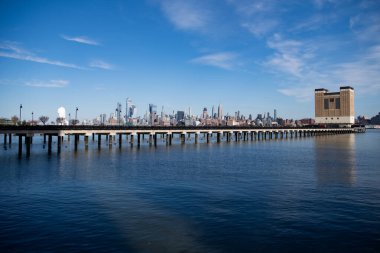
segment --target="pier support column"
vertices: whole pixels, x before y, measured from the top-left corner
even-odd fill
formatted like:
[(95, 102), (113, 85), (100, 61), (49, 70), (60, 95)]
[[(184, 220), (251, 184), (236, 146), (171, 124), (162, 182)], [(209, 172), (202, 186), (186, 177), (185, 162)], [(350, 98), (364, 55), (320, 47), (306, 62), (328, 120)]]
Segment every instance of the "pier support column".
[(89, 136), (87, 135), (85, 135), (84, 138), (85, 150), (88, 150), (88, 144)]
[(43, 144), (46, 144), (46, 134), (43, 134)]
[(131, 135), (130, 138), (130, 143), (132, 147), (134, 143), (134, 135)]
[(149, 145), (152, 145), (153, 139), (153, 135), (151, 132), (149, 135)]
[(217, 134), (217, 143), (220, 143), (221, 139), (221, 134), (219, 131)]
[(180, 136), (181, 144), (184, 144), (185, 143), (185, 139), (186, 137), (185, 133), (181, 133)]
[(206, 142), (209, 143), (210, 141), (210, 135), (208, 132), (206, 135)]
[(92, 141), (95, 141), (95, 133), (92, 133)]
[(226, 137), (227, 142), (230, 142), (230, 133), (228, 131)]
[(198, 142), (198, 137), (199, 139), (198, 134), (199, 133), (195, 133), (195, 138), (194, 138), (195, 140), (195, 144), (199, 143)]
[(170, 132), (169, 137), (169, 145), (172, 145), (172, 134)]
[(155, 133), (153, 137), (154, 144), (155, 148), (157, 145), (157, 134)]
[(23, 146), (22, 139), (22, 135), (17, 136), (19, 137), (18, 146), (18, 158), (21, 158), (22, 156), (22, 144)]
[(70, 143), (70, 134), (67, 135), (67, 139)]
[(7, 134), (4, 134), (4, 147), (7, 143)]
[(26, 136), (25, 139), (26, 137), (26, 157), (30, 157), (30, 152), (31, 138), (30, 136)]
[(62, 137), (63, 136), (59, 136), (58, 134), (57, 141), (57, 154), (60, 154), (61, 152)]
[(52, 136), (50, 133), (48, 136), (48, 155), (51, 155), (52, 151)]
[(9, 144), (11, 147), (12, 143), (12, 134), (9, 134)]
[(114, 136), (110, 135), (108, 137), (109, 148), (111, 149), (113, 144), (113, 137)]
[(141, 134), (139, 133), (137, 133), (137, 142), (138, 148), (140, 146), (141, 140)]
[(98, 139), (97, 137), (98, 141), (98, 149), (102, 148), (101, 147), (101, 134), (98, 134)]
[(119, 134), (119, 148), (123, 147), (122, 146), (122, 134)]
[[(74, 150), (77, 151), (78, 145), (79, 136), (80, 135), (76, 134), (74, 136)], [(69, 134), (68, 136), (70, 136)]]

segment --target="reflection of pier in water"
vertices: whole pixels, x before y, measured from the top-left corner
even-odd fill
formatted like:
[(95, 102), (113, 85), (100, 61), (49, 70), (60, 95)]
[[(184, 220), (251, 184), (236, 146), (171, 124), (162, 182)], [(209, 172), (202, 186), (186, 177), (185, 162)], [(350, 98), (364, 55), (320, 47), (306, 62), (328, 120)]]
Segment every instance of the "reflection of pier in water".
[(356, 177), (355, 172), (356, 167), (355, 150), (355, 135), (346, 135), (342, 136), (337, 136), (333, 139), (322, 136), (315, 139), (316, 165), (316, 171), (318, 184), (323, 185), (352, 185), (355, 181)]
[(4, 134), (4, 148), (6, 145), (8, 135), (10, 145), (12, 141), (12, 135), (18, 136), (18, 156), (22, 157), (23, 142), (23, 138), (25, 139), (26, 157), (30, 156), (31, 145), (33, 142), (33, 136), (38, 135), (42, 135), (44, 139), (44, 145), (47, 141), (48, 154), (52, 153), (53, 136), (55, 136), (57, 145), (56, 152), (60, 154), (65, 135), (70, 143), (70, 136), (73, 136), (74, 150), (77, 151), (80, 138), (82, 135), (84, 142), (84, 146), (87, 151), (90, 138), (94, 143), (97, 139), (98, 150), (102, 145), (102, 136), (105, 136), (106, 142), (111, 149), (114, 142), (118, 142), (120, 148), (122, 147), (123, 139), (132, 146), (136, 145), (138, 148), (147, 135), (149, 145), (157, 146), (158, 139), (170, 146), (176, 135), (180, 143), (184, 144), (188, 140), (194, 139), (196, 145), (200, 139), (208, 143), (213, 141), (220, 143), (223, 139), (227, 142), (236, 141), (262, 141), (276, 139), (301, 138), (310, 136), (325, 135), (348, 134), (360, 132), (364, 132), (365, 128), (281, 128), (245, 127), (241, 126), (233, 127), (228, 126), (210, 127), (144, 127), (134, 126), (130, 127), (116, 126), (0, 126), (0, 134)]

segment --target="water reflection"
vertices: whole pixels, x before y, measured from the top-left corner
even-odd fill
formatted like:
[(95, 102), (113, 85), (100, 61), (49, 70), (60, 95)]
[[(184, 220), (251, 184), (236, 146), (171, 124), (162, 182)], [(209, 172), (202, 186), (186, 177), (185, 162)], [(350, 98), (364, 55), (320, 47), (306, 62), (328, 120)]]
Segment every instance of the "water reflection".
[(355, 134), (348, 134), (350, 135), (330, 136), (320, 136), (315, 139), (315, 155), (316, 174), (319, 185), (351, 185), (355, 183), (356, 177), (355, 173), (356, 169), (355, 150)]

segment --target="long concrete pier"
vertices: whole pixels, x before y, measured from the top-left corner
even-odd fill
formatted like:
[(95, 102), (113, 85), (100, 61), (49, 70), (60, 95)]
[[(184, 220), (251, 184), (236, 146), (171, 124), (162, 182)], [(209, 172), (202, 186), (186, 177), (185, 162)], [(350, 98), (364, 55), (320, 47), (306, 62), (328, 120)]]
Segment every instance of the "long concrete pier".
[(52, 154), (53, 137), (56, 138), (56, 152), (60, 155), (62, 148), (62, 144), (65, 136), (69, 142), (73, 136), (74, 148), (76, 152), (81, 136), (83, 139), (85, 148), (87, 151), (90, 137), (94, 142), (97, 141), (98, 149), (101, 149), (103, 135), (108, 143), (108, 147), (112, 148), (114, 142), (118, 137), (118, 145), (121, 149), (124, 137), (128, 145), (139, 147), (146, 136), (150, 146), (151, 145), (157, 146), (157, 140), (159, 136), (167, 145), (171, 145), (175, 136), (179, 138), (180, 143), (184, 144), (187, 140), (194, 139), (194, 143), (198, 143), (200, 138), (209, 144), (213, 138), (218, 143), (225, 139), (226, 142), (237, 141), (247, 141), (296, 138), (321, 135), (349, 134), (356, 133), (365, 132), (365, 128), (317, 128), (313, 127), (297, 128), (282, 128), (244, 127), (231, 127), (227, 126), (213, 127), (164, 127), (110, 126), (10, 126), (2, 125), (0, 128), (0, 133), (4, 138), (4, 145), (12, 145), (12, 136), (18, 137), (18, 155), (21, 159), (23, 152), (23, 137), (25, 141), (26, 156), (30, 157), (30, 151), (34, 136), (42, 134), (45, 145), (47, 141), (48, 155)]

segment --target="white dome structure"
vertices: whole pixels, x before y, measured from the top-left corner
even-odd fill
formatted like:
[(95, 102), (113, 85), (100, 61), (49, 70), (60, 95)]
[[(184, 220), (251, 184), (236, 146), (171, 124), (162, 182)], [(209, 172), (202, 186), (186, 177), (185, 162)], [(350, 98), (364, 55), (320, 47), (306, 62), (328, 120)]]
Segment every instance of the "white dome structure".
[(59, 107), (57, 111), (59, 119), (60, 118), (66, 119), (65, 118), (66, 111), (64, 107)]

